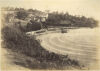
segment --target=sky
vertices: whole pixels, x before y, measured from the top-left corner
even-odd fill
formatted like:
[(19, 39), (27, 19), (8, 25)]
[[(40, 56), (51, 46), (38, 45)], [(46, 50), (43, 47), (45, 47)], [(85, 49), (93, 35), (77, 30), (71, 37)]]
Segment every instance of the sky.
[(83, 15), (88, 17), (92, 17), (100, 20), (100, 0), (0, 0), (0, 6), (3, 7), (8, 7), (6, 6), (13, 7), (20, 7), (28, 9), (30, 8), (37, 9), (42, 11), (49, 10), (52, 12), (52, 11), (67, 12), (73, 15)]

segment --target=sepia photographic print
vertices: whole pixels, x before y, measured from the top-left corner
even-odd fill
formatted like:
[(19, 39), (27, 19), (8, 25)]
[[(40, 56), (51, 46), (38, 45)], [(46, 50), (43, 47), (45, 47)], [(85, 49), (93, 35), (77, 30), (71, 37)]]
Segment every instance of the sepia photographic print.
[(100, 4), (100, 0), (0, 0), (0, 24), (1, 36), (0, 59), (0, 70), (3, 71), (8, 71), (14, 70), (12, 71), (19, 70), (25, 71), (34, 70), (45, 70), (43, 71), (50, 70), (94, 70), (99, 71), (100, 69)]

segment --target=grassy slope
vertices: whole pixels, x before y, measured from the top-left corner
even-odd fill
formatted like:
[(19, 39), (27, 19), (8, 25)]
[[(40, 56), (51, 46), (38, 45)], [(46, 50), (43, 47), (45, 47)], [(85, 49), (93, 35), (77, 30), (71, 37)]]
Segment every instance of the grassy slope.
[[(33, 37), (29, 37), (22, 31), (21, 31), (19, 27), (11, 26), (7, 26), (3, 28), (2, 31), (2, 36), (3, 40), (4, 40), (2, 44), (6, 46), (2, 46), (5, 48), (11, 49), (13, 51), (19, 53), (18, 58), (19, 58), (18, 62), (13, 62), (16, 64), (18, 64), (22, 66), (25, 64), (22, 63), (27, 63), (28, 67), (28, 68), (37, 69), (64, 69), (65, 65), (66, 67), (66, 68), (70, 66), (71, 67), (77, 68), (81, 68), (81, 66), (78, 61), (74, 60), (72, 60), (66, 55), (67, 56), (63, 55), (60, 55), (53, 53), (48, 52), (48, 51), (41, 47), (40, 43), (34, 38), (34, 35)], [(22, 56), (19, 56), (22, 54), (26, 56), (23, 58), (30, 57), (30, 59), (28, 60), (24, 60), (23, 61)], [(36, 61), (33, 60), (35, 59)], [(23, 66), (25, 67), (27, 66)], [(33, 67), (34, 66), (36, 67)]]

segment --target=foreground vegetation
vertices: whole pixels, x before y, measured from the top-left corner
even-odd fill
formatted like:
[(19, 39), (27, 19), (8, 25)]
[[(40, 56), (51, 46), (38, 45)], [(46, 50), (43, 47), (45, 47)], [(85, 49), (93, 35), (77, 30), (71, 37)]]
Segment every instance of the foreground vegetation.
[[(9, 49), (10, 49), (15, 52), (20, 53), (33, 58), (34, 59), (38, 60), (40, 65), (43, 65), (41, 69), (49, 69), (47, 68), (54, 69), (63, 69), (65, 65), (66, 66), (69, 66), (79, 68), (81, 68), (81, 66), (78, 61), (70, 59), (68, 56), (69, 55), (59, 55), (52, 52), (48, 52), (48, 51), (41, 47), (40, 43), (33, 37), (35, 36), (31, 37), (28, 37), (19, 27), (13, 26), (7, 26), (3, 28), (2, 30), (2, 34), (3, 42), (2, 44), (5, 45), (2, 47)], [(34, 62), (33, 63), (34, 65)]]

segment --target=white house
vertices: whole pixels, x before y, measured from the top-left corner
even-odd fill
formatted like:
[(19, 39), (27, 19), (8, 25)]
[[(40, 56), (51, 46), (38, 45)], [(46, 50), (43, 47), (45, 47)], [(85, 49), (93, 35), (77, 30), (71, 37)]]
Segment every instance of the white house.
[(30, 12), (28, 18), (29, 18), (33, 20), (38, 22), (42, 22), (46, 21), (47, 17), (48, 19), (48, 14), (44, 12), (35, 12), (37, 13)]

